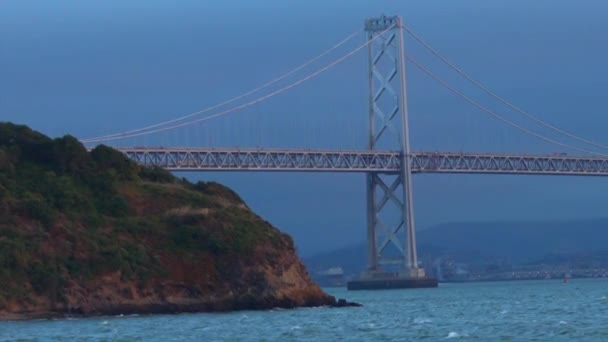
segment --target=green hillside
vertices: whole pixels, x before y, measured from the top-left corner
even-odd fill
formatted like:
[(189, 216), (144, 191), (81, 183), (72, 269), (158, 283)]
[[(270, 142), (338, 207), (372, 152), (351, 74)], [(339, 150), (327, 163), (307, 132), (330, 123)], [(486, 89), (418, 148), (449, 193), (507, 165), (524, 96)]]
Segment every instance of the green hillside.
[[(144, 168), (130, 161), (122, 154), (106, 146), (99, 146), (89, 152), (72, 136), (52, 139), (23, 126), (0, 122), (0, 285), (0, 314), (36, 311), (95, 313), (122, 312), (163, 311), (163, 305), (171, 305), (172, 310), (209, 310), (251, 307), (307, 305), (329, 303), (328, 297), (311, 283), (305, 270), (295, 255), (293, 240), (250, 211), (236, 193), (216, 183), (200, 182), (193, 184), (160, 169)], [(287, 285), (278, 282), (284, 275), (296, 279)]]

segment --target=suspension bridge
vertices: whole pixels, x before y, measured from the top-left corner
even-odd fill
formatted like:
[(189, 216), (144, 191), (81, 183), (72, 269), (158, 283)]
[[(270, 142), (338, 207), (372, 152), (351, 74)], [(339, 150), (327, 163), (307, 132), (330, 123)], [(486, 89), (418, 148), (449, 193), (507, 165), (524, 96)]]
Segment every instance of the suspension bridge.
[[(315, 58), (273, 80), (240, 95), (203, 110), (167, 121), (136, 129), (82, 140), (86, 144), (110, 143), (139, 136), (147, 136), (203, 124), (209, 121), (255, 105), (298, 86), (334, 67), (358, 52), (365, 49), (368, 55), (368, 127), (366, 148), (356, 150), (340, 149), (240, 148), (147, 146), (117, 147), (130, 158), (143, 165), (159, 167), (176, 172), (225, 171), (240, 172), (357, 172), (366, 174), (368, 267), (358, 280), (349, 283), (349, 289), (400, 287), (432, 287), (437, 285), (436, 280), (428, 278), (418, 261), (411, 175), (422, 173), (608, 176), (608, 156), (593, 150), (608, 147), (559, 128), (536, 117), (514, 105), (471, 77), (441, 54), (403, 23), (400, 16), (382, 17), (366, 19), (364, 30), (367, 35), (366, 42), (330, 63), (283, 87), (227, 109), (218, 110), (262, 91), (311, 65), (354, 37), (356, 33), (352, 34)], [(410, 142), (406, 72), (406, 60), (441, 86), (476, 109), (512, 129), (563, 149), (575, 151), (575, 155), (562, 153), (529, 155), (521, 154), (421, 151), (411, 151)], [(506, 118), (452, 86), (405, 52), (404, 37), (408, 34), (452, 70), (486, 94), (534, 123), (584, 147), (564, 142), (530, 129)], [(398, 218), (387, 225), (396, 210)], [(391, 265), (397, 265), (397, 271), (389, 271)], [(392, 212), (387, 203), (394, 204)]]

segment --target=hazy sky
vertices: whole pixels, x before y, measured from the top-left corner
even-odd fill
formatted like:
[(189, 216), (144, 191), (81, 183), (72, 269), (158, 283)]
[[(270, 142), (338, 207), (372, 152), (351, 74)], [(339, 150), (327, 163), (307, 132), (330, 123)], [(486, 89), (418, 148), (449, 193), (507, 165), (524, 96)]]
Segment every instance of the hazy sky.
[[(381, 14), (401, 14), (408, 24), (441, 52), (497, 92), (550, 123), (608, 145), (605, 94), (608, 87), (608, 50), (606, 43), (608, 5), (603, 1), (358, 1), (116, 1), (0, 1), (0, 119), (27, 124), (54, 137), (67, 133), (83, 138), (135, 128), (196, 111), (253, 88), (297, 66), (362, 27), (364, 18)], [(366, 55), (361, 53), (324, 75), (290, 92), (217, 122), (176, 133), (130, 141), (123, 144), (194, 144), (285, 147), (364, 148), (367, 108)], [(605, 216), (608, 180), (600, 178), (423, 175), (414, 179), (416, 220), (420, 229), (452, 220), (575, 218)], [(197, 174), (186, 175), (193, 179), (217, 180), (237, 190), (257, 213), (294, 237), (301, 253), (307, 255), (365, 239), (364, 175), (324, 174)], [(407, 74), (414, 150), (467, 150), (548, 153), (562, 150), (503, 126), (435, 85), (410, 65)], [(468, 94), (513, 120), (534, 129), (538, 127), (495, 103), (442, 66), (412, 40), (407, 41), (408, 52)], [(362, 35), (329, 58), (325, 63), (363, 42)]]

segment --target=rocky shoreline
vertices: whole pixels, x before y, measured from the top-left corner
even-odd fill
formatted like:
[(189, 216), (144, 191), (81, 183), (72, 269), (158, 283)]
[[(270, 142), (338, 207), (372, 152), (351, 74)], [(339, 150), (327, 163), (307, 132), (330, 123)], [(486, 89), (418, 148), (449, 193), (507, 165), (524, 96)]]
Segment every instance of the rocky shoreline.
[(135, 315), (170, 314), (197, 313), (214, 313), (238, 311), (259, 311), (277, 309), (291, 309), (307, 307), (318, 307), (333, 308), (356, 307), (362, 306), (361, 304), (340, 299), (329, 296), (329, 298), (312, 300), (302, 304), (297, 303), (289, 299), (276, 300), (268, 299), (264, 299), (253, 301), (240, 301), (228, 300), (213, 302), (203, 302), (183, 304), (167, 303), (145, 304), (140, 305), (128, 304), (114, 305), (88, 312), (78, 308), (74, 308), (46, 311), (27, 311), (4, 313), (0, 313), (0, 320), (31, 320), (40, 319), (83, 318), (110, 316)]

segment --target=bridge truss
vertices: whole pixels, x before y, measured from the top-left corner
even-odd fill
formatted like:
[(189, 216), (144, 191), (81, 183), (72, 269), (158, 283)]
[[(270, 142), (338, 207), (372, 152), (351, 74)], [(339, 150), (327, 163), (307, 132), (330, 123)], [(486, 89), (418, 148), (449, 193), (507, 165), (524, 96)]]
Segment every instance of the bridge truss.
[[(355, 151), (305, 150), (279, 150), (224, 148), (220, 149), (206, 148), (145, 148), (118, 148), (129, 158), (143, 165), (160, 167), (172, 171), (275, 171), (298, 172), (354, 172), (395, 174), (401, 172), (401, 151), (375, 151), (371, 150)], [(608, 176), (608, 158), (559, 155), (526, 155), (504, 154), (455, 153), (449, 152), (410, 152), (409, 157), (412, 173), (479, 174), (546, 175), (595, 176)]]

